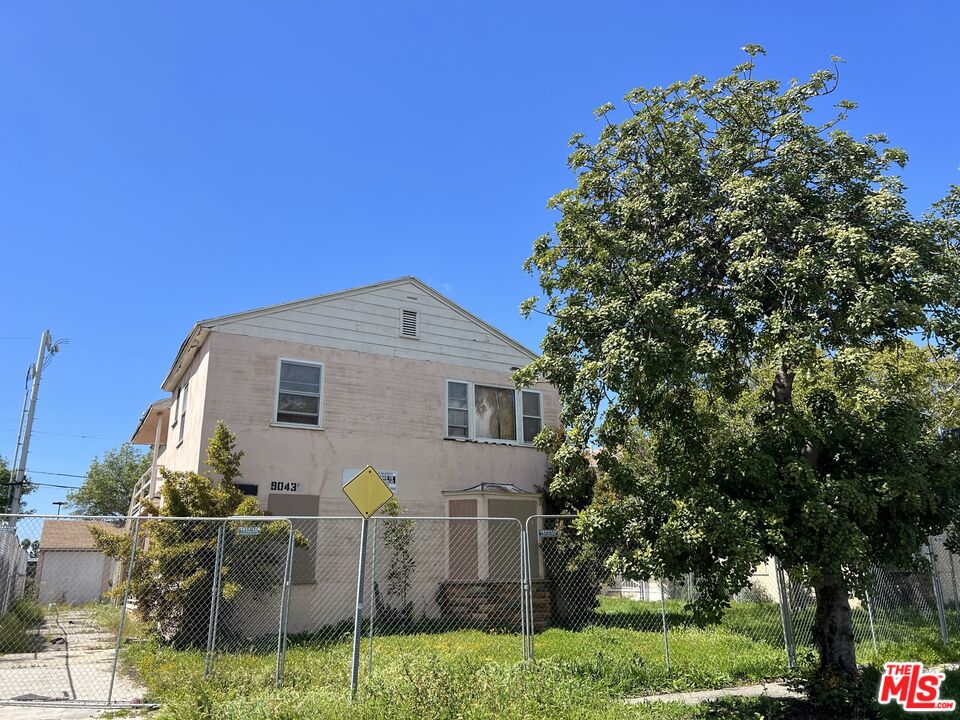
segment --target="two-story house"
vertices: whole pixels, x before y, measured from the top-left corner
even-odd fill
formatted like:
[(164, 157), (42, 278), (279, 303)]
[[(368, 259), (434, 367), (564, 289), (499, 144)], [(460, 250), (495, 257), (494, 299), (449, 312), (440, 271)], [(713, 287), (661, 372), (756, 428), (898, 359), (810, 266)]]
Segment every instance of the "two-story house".
[(137, 514), (142, 498), (159, 496), (159, 468), (204, 472), (206, 445), (219, 418), (238, 436), (238, 447), (243, 450), (241, 490), (256, 497), (264, 510), (277, 516), (355, 516), (341, 486), (369, 463), (395, 486), (396, 497), (410, 516), (527, 518), (541, 509), (538, 487), (543, 483), (547, 459), (531, 442), (543, 426), (559, 426), (558, 395), (545, 383), (520, 391), (511, 380), (513, 371), (529, 362), (535, 354), (414, 277), (405, 278), (197, 322), (186, 337), (161, 387), (171, 395), (147, 408), (135, 432), (133, 442), (153, 446), (155, 464), (136, 487), (130, 511)]

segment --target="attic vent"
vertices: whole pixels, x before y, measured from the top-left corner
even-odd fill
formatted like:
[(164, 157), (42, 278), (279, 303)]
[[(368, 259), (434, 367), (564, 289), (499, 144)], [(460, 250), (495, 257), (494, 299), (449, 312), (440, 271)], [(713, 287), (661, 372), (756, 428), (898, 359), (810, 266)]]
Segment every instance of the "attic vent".
[(414, 338), (418, 337), (418, 315), (417, 311), (404, 309), (401, 312), (401, 336)]

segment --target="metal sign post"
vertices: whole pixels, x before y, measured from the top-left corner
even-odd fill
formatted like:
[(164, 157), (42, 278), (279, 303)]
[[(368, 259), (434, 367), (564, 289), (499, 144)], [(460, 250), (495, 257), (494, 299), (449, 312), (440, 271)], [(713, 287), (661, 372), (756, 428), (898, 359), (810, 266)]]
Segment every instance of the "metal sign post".
[(356, 601), (354, 624), (350, 697), (352, 703), (357, 690), (359, 665), (360, 641), (363, 606), (364, 578), (368, 525), (369, 519), (365, 516), (362, 521)]
[(358, 681), (360, 654), (360, 640), (363, 606), (365, 565), (369, 518), (393, 497), (393, 492), (374, 468), (369, 465), (341, 488), (362, 516), (358, 574), (354, 626), (350, 696), (351, 703), (356, 695)]

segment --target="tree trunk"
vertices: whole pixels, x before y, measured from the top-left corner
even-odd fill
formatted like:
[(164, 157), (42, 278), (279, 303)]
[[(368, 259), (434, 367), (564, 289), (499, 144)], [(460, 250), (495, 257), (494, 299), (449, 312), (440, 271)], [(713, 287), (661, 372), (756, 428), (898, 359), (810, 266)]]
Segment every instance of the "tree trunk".
[[(822, 577), (814, 586), (816, 594), (816, 607), (813, 628), (813, 640), (819, 652), (820, 659), (818, 675), (838, 675), (851, 679), (857, 676), (857, 670), (851, 611), (849, 605), (847, 588), (836, 573)], [(793, 368), (782, 363), (775, 376), (771, 393), (776, 412), (783, 413), (791, 406), (795, 372)], [(815, 443), (807, 441), (800, 450), (800, 456), (816, 473), (819, 465), (819, 449)]]
[(772, 395), (773, 400), (778, 409), (788, 406), (792, 403), (792, 394), (795, 372), (783, 364), (778, 370), (773, 382)]
[(828, 576), (815, 583), (816, 607), (813, 628), (813, 638), (820, 655), (819, 673), (839, 674), (853, 677), (857, 674), (852, 618), (846, 587), (837, 576)]

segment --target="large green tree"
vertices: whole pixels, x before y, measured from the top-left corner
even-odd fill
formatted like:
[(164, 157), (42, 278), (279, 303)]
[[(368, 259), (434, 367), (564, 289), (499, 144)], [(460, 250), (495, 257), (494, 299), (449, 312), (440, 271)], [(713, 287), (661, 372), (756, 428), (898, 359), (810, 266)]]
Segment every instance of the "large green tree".
[[(627, 94), (623, 112), (608, 104), (596, 111), (603, 125), (596, 142), (574, 135), (569, 163), (577, 183), (550, 200), (559, 217), (554, 232), (537, 239), (526, 267), (538, 275), (543, 296), (525, 301), (524, 312), (542, 311), (551, 318), (541, 357), (516, 374), (521, 385), (541, 377), (557, 386), (563, 402), (564, 444), (556, 453), (551, 491), (584, 496), (581, 452), (590, 444), (603, 448), (597, 458), (601, 482), (582, 521), (584, 531), (618, 547), (612, 562), (629, 577), (694, 572), (701, 592), (695, 608), (703, 619), (716, 618), (730, 595), (744, 585), (756, 564), (772, 554), (815, 587), (817, 605), (814, 632), (822, 673), (857, 674), (848, 594), (862, 587), (874, 563), (907, 562), (930, 535), (947, 529), (957, 506), (956, 443), (936, 432), (949, 415), (931, 401), (936, 362), (958, 349), (958, 214), (960, 191), (955, 187), (923, 217), (910, 213), (897, 172), (907, 157), (878, 134), (859, 140), (841, 128), (853, 102), (824, 107), (838, 86), (837, 66), (789, 84), (755, 77), (755, 60), (763, 48), (747, 46), (748, 60), (714, 83), (700, 76), (665, 87), (639, 88)], [(922, 352), (909, 342), (913, 337), (934, 349)]]
[(101, 458), (96, 456), (90, 465), (85, 479), (80, 488), (67, 494), (67, 501), (71, 504), (73, 513), (83, 515), (125, 515), (129, 508), (131, 498), (136, 482), (151, 467), (152, 457), (150, 452), (143, 453), (129, 443), (124, 443), (119, 447), (106, 451)]

